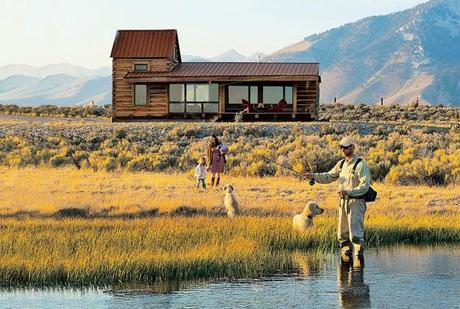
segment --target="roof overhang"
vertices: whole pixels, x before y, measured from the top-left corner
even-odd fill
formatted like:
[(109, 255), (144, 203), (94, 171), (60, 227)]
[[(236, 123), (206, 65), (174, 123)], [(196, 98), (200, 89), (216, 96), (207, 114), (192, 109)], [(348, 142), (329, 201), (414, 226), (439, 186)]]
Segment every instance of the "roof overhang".
[(125, 80), (132, 83), (149, 83), (153, 82), (158, 83), (164, 83), (187, 82), (216, 82), (237, 81), (246, 82), (283, 81), (287, 82), (290, 81), (317, 81), (320, 76), (257, 76), (251, 77), (253, 76), (216, 77), (153, 77), (149, 78), (135, 77), (125, 77)]

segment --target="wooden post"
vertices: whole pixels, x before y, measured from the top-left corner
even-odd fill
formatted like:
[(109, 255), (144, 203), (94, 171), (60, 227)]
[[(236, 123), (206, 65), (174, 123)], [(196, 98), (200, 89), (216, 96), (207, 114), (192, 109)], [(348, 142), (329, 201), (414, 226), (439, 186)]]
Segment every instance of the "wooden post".
[(384, 99), (385, 98), (381, 97), (380, 102), (381, 106), (385, 105), (384, 104)]
[(293, 96), (292, 100), (293, 106), (293, 113), (296, 114), (297, 112), (297, 84), (294, 84), (293, 87)]
[(219, 90), (219, 105), (218, 112), (221, 113), (225, 112), (225, 86), (221, 84), (220, 84), (218, 88)]

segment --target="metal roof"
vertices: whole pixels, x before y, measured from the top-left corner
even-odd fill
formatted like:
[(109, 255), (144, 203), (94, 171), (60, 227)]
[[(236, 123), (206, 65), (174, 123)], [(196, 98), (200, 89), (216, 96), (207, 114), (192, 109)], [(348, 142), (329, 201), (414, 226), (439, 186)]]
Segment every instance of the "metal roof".
[(319, 75), (319, 63), (278, 63), (238, 62), (188, 62), (180, 63), (170, 72), (128, 72), (125, 78), (143, 78), (166, 77), (223, 77), (225, 76), (232, 77), (283, 76), (314, 76)]
[(111, 58), (168, 58), (172, 57), (176, 42), (178, 45), (177, 30), (118, 30), (114, 42), (111, 53)]

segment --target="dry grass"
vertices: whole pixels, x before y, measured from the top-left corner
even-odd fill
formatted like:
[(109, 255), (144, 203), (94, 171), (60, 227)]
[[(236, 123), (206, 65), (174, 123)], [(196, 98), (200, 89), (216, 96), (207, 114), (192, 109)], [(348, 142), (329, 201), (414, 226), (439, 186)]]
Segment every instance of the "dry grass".
[[(61, 169), (43, 168), (32, 168), (16, 169), (0, 168), (0, 215), (11, 215), (17, 213), (40, 213), (44, 215), (51, 215), (60, 209), (77, 207), (87, 209), (92, 213), (116, 214), (137, 212), (158, 209), (160, 214), (170, 213), (179, 207), (184, 206), (211, 211), (223, 206), (223, 192), (210, 188), (207, 193), (196, 191), (194, 179), (189, 174), (167, 174), (140, 172), (136, 173), (122, 172), (107, 172), (66, 168)], [(272, 177), (264, 178), (223, 176), (223, 183), (232, 183), (236, 189), (236, 194), (245, 214), (261, 215), (266, 214), (289, 216), (300, 211), (309, 200), (317, 200), (326, 210), (326, 216), (336, 216), (337, 199), (334, 193), (336, 188), (336, 184), (311, 186), (292, 177)], [(398, 218), (434, 214), (446, 215), (460, 213), (460, 186), (438, 187), (416, 186), (399, 186), (388, 184), (376, 183), (374, 186), (379, 194), (378, 201), (368, 205), (368, 216), (386, 215)]]
[[(184, 217), (169, 217), (181, 206), (206, 210), (201, 214), (209, 214), (222, 205), (223, 193), (219, 191), (195, 192), (193, 179), (186, 174), (173, 175), (153, 173), (111, 173), (86, 170), (40, 168), (4, 169), (0, 171), (0, 205), (2, 217), (0, 221), (0, 285), (95, 285), (154, 282), (215, 277), (255, 277), (277, 272), (307, 271), (311, 263), (298, 252), (311, 249), (321, 252), (334, 250), (335, 240), (337, 200), (334, 196), (334, 185), (312, 187), (293, 178), (264, 178), (224, 177), (224, 183), (232, 182), (246, 216), (234, 219), (208, 216)], [(416, 243), (460, 240), (459, 188), (399, 187), (391, 185), (374, 184), (380, 195), (378, 202), (369, 205), (366, 220), (366, 239), (369, 246), (405, 241)], [(326, 210), (325, 214), (315, 218), (315, 225), (305, 233), (295, 233), (291, 227), (291, 215), (301, 210), (306, 202), (315, 198)], [(61, 209), (73, 207), (88, 209), (90, 214), (98, 214), (100, 218), (78, 219), (45, 218)], [(116, 217), (121, 214), (145, 212), (155, 208), (159, 210), (160, 217), (127, 220)]]

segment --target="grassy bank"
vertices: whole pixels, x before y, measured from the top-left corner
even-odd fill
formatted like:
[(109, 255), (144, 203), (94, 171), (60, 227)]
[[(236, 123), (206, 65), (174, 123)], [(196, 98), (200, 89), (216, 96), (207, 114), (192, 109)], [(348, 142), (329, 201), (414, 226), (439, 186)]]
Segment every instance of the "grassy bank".
[[(311, 261), (299, 254), (298, 250), (314, 249), (324, 251), (332, 250), (335, 243), (335, 219), (331, 217), (320, 217), (313, 228), (303, 235), (292, 231), (290, 217), (241, 217), (236, 219), (200, 217), (178, 217), (131, 220), (107, 219), (84, 219), (65, 220), (43, 219), (2, 219), (0, 238), (0, 283), (4, 285), (96, 285), (134, 283), (151, 283), (160, 281), (223, 277), (256, 277), (277, 272), (290, 272), (305, 268)], [(433, 215), (420, 218), (395, 219), (387, 216), (374, 217), (367, 220), (367, 238), (369, 246), (404, 241), (416, 243), (460, 240), (460, 215), (439, 217)]]
[[(235, 186), (244, 216), (232, 220), (222, 216), (223, 193), (219, 190), (195, 191), (193, 179), (187, 174), (179, 174), (108, 172), (69, 168), (34, 168), (12, 169), (1, 168), (0, 177), (0, 285), (95, 285), (137, 283), (149, 283), (161, 281), (223, 277), (256, 277), (277, 272), (301, 271), (313, 266), (309, 256), (299, 252), (311, 250), (323, 253), (334, 250), (336, 234), (337, 199), (334, 195), (336, 184), (311, 186), (292, 177), (273, 177), (265, 178), (224, 176), (224, 183), (231, 183)], [(369, 247), (400, 242), (411, 243), (455, 242), (460, 241), (459, 187), (399, 186), (376, 182), (375, 187), (380, 194), (377, 202), (368, 205), (366, 216), (366, 237)], [(301, 211), (308, 200), (315, 200), (326, 209), (324, 214), (316, 218), (314, 227), (301, 235), (291, 229), (291, 216)], [(83, 209), (89, 218), (67, 218), (57, 215), (60, 210), (69, 208)], [(148, 218), (129, 219), (143, 216)]]

